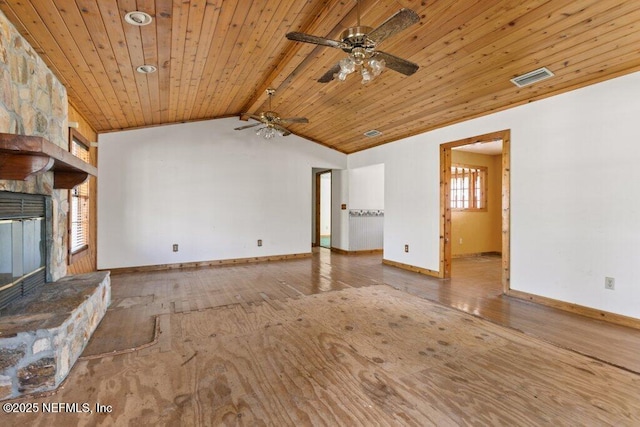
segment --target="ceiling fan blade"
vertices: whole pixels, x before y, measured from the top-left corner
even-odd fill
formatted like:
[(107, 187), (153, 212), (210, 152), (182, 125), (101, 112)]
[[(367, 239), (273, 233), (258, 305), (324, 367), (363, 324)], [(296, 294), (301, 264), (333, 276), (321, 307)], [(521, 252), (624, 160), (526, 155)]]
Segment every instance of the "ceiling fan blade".
[(251, 118), (262, 122), (263, 120), (262, 116), (261, 115), (249, 114), (248, 113), (248, 117), (250, 117)]
[(347, 47), (345, 43), (338, 41), (316, 36), (298, 32), (291, 32), (286, 34), (286, 37), (290, 40), (309, 43), (326, 46), (337, 48)]
[(287, 129), (281, 126), (274, 124), (273, 127), (281, 132), (282, 132), (282, 136), (287, 136), (291, 134), (291, 132)]
[(261, 123), (254, 123), (252, 124), (251, 124), (243, 126), (236, 128), (233, 129), (235, 130), (242, 130), (253, 127), (263, 124)]
[(303, 117), (293, 117), (289, 118), (283, 118), (278, 121), (281, 123), (309, 123), (309, 121), (307, 118)]
[(388, 38), (398, 33), (408, 27), (418, 22), (420, 18), (418, 14), (412, 10), (403, 8), (385, 21), (379, 26), (367, 34), (367, 38), (376, 43), (379, 43)]
[(321, 83), (327, 83), (333, 80), (335, 75), (339, 72), (341, 68), (339, 63), (338, 63), (328, 70), (324, 75), (320, 77), (317, 81)]
[(420, 68), (417, 64), (382, 51), (376, 51), (376, 58), (385, 59), (386, 67), (405, 75), (409, 76), (416, 72)]

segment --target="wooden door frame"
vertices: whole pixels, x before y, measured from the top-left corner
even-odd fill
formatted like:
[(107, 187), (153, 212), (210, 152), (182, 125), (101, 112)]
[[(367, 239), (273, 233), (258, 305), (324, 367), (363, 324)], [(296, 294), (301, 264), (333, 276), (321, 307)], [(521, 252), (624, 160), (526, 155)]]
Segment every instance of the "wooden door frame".
[(451, 217), (450, 194), (451, 166), (451, 148), (481, 142), (488, 142), (501, 139), (503, 143), (502, 154), (502, 204), (501, 208), (502, 214), (502, 281), (503, 293), (510, 291), (510, 130), (508, 129), (442, 144), (440, 148), (440, 165), (441, 169), (440, 178), (440, 259), (439, 278), (451, 278)]
[(332, 169), (325, 170), (316, 172), (316, 181), (315, 179), (316, 190), (315, 194), (316, 198), (315, 203), (316, 207), (315, 214), (315, 246), (320, 247), (320, 236), (321, 204), (321, 175), (328, 173), (330, 173), (332, 179)]

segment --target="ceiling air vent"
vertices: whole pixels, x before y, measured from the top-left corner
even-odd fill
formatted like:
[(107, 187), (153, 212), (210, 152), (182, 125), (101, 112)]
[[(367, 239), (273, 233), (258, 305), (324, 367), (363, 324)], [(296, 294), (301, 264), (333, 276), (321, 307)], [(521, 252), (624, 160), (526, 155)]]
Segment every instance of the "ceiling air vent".
[(375, 130), (370, 130), (362, 134), (368, 137), (375, 137), (381, 135), (382, 133), (381, 131), (377, 130), (373, 129)]
[(554, 76), (554, 75), (550, 70), (544, 67), (538, 69), (516, 77), (510, 80), (512, 83), (519, 87), (527, 86)]

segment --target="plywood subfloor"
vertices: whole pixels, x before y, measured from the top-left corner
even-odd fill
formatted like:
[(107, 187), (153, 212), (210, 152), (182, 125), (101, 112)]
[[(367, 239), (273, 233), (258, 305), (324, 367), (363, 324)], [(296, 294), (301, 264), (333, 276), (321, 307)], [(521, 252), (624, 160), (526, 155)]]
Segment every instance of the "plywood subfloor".
[[(252, 305), (265, 302), (274, 305), (286, 299), (349, 288), (374, 285), (384, 283), (408, 293), (453, 307), (604, 361), (635, 371), (640, 373), (640, 331), (592, 319), (502, 295), (500, 257), (490, 256), (453, 259), (452, 279), (442, 280), (382, 265), (380, 255), (347, 256), (316, 248), (312, 258), (283, 262), (171, 271), (112, 275), (112, 290), (113, 302), (107, 317), (95, 333), (107, 338), (94, 347), (94, 341), (85, 355), (127, 350), (134, 344), (152, 340), (148, 332), (161, 314), (184, 313), (239, 303), (248, 310)], [(131, 325), (143, 325), (142, 330)], [(118, 315), (110, 312), (120, 310)]]
[(134, 307), (127, 309), (109, 309), (91, 338), (81, 357), (93, 357), (98, 355), (131, 351), (152, 343), (155, 338), (157, 316), (148, 314), (145, 310), (138, 309)]
[(640, 376), (450, 308), (416, 297), (382, 284), (285, 299), (273, 305), (265, 301), (247, 306), (236, 304), (182, 313), (163, 314), (159, 343), (138, 352), (78, 362), (62, 390), (51, 396), (29, 400), (34, 403), (61, 402), (83, 402), (113, 406), (110, 414), (34, 414), (10, 415), (10, 422), (55, 425), (109, 424), (115, 425), (445, 425), (477, 424), (482, 425), (640, 425)]

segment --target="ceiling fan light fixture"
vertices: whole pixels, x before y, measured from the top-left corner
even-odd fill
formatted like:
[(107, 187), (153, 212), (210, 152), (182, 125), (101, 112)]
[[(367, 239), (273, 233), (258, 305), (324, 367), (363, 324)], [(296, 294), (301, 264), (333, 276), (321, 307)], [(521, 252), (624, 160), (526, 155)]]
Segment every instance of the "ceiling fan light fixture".
[(266, 126), (261, 128), (256, 131), (256, 135), (260, 136), (267, 140), (272, 139), (276, 137), (283, 136), (283, 133), (277, 129), (273, 127), (269, 126)]
[(148, 13), (139, 11), (132, 11), (125, 14), (124, 20), (128, 23), (135, 26), (144, 26), (150, 24), (152, 21), (152, 17)]
[(347, 57), (340, 60), (340, 68), (341, 72), (343, 72), (347, 74), (349, 74), (355, 71), (356, 66), (356, 62), (350, 57)]
[[(381, 24), (375, 28), (360, 25), (359, 1), (356, 0), (358, 5), (357, 19), (357, 26), (348, 28), (342, 32), (340, 41), (298, 32), (291, 32), (286, 34), (287, 39), (291, 40), (339, 49), (347, 53), (350, 59), (356, 67), (361, 67), (360, 71), (363, 77), (363, 83), (367, 83), (382, 72), (385, 67), (408, 76), (416, 72), (420, 66), (409, 61), (381, 51), (376, 50), (378, 44), (420, 21), (420, 17), (414, 10), (403, 8), (387, 19)], [(346, 80), (346, 76), (352, 72), (343, 66), (344, 61), (340, 61), (329, 69), (324, 75), (317, 80), (320, 83), (327, 83), (334, 79)], [(388, 64), (375, 58), (386, 58)]]
[(340, 71), (336, 75), (340, 81), (345, 81), (347, 76), (355, 71), (356, 65), (355, 61), (350, 57), (346, 57), (339, 61)]
[(351, 51), (350, 56), (351, 58), (357, 66), (359, 66), (363, 65), (365, 61), (371, 54), (361, 47), (356, 47)]
[(368, 70), (364, 65), (361, 70), (362, 80), (362, 84), (366, 84), (370, 82), (373, 78), (373, 76), (372, 72)]
[(380, 60), (373, 59), (369, 60), (369, 67), (370, 67), (374, 77), (376, 77), (382, 73), (382, 72), (385, 68), (386, 64), (384, 60)]
[(234, 128), (234, 130), (243, 130), (248, 128), (252, 128), (256, 126), (262, 126), (255, 131), (257, 135), (265, 139), (272, 139), (276, 137), (287, 136), (291, 134), (290, 130), (283, 126), (289, 123), (309, 123), (308, 119), (304, 117), (295, 117), (281, 118), (277, 113), (272, 110), (272, 98), (276, 89), (270, 88), (266, 90), (268, 97), (268, 102), (269, 110), (263, 112), (259, 114), (243, 114), (257, 121), (257, 123), (247, 125)]

